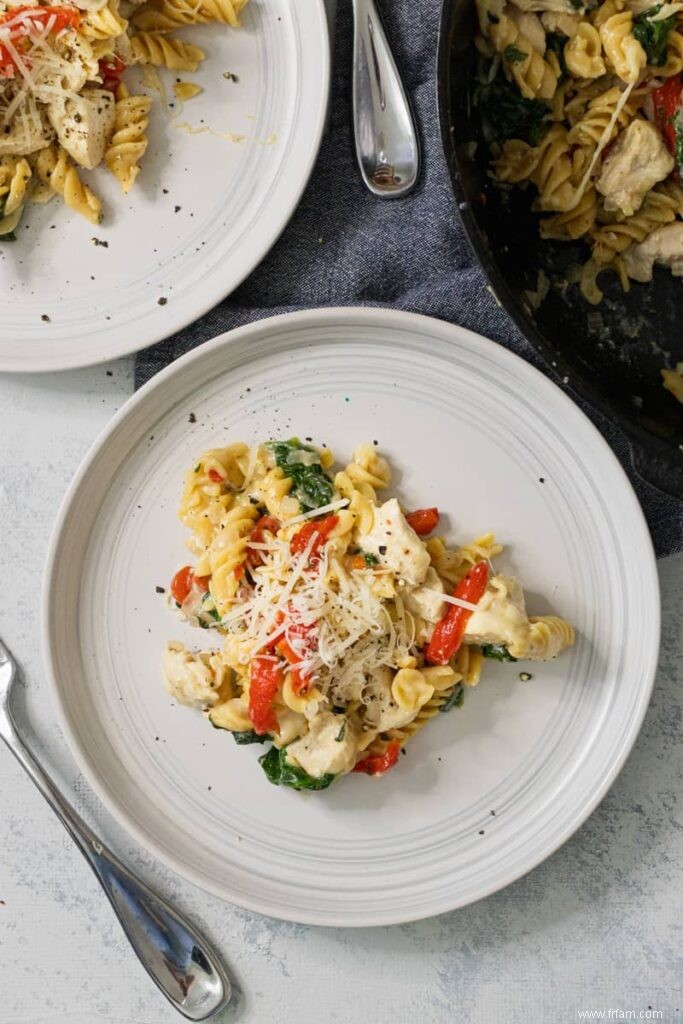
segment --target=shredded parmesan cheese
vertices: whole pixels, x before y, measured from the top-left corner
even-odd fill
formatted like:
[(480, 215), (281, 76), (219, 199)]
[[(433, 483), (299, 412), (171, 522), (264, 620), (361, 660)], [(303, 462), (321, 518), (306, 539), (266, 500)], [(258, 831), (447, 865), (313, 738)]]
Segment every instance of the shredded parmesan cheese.
[(349, 499), (341, 499), (329, 504), (292, 518), (287, 520), (286, 526), (291, 526), (312, 518), (343, 508), (349, 504)]
[(589, 164), (571, 202), (566, 208), (566, 212), (570, 212), (575, 209), (582, 198), (588, 185), (597, 162), (610, 139), (612, 130), (617, 122), (619, 115), (636, 84), (634, 82), (629, 84), (622, 94), (609, 121), (600, 137), (598, 144)]

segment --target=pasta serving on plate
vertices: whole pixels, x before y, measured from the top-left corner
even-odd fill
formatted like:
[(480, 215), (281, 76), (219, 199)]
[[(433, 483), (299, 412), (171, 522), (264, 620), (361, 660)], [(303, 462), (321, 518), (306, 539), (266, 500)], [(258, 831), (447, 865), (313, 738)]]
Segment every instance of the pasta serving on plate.
[(181, 702), (201, 706), (213, 726), (230, 731), (239, 744), (273, 742), (260, 761), (269, 781), (297, 789), (322, 789), (350, 771), (381, 775), (397, 763), (402, 748), (432, 717), (461, 704), (465, 688), (478, 684), (485, 657), (506, 661), (552, 659), (575, 639), (571, 625), (557, 616), (528, 617), (522, 588), (516, 579), (497, 572), (491, 560), (503, 550), (489, 533), (462, 547), (450, 547), (435, 533), (441, 516), (435, 507), (406, 512), (396, 499), (377, 496), (390, 485), (390, 467), (371, 444), (360, 445), (348, 466), (334, 474), (332, 453), (295, 440), (268, 442), (252, 448), (240, 443), (205, 452), (187, 473), (180, 512), (196, 562), (177, 571), (170, 591), (185, 620), (216, 635), (212, 648), (194, 652), (170, 641), (163, 656), (167, 689)]
[(579, 284), (585, 298), (595, 305), (604, 297), (597, 279), (604, 270), (616, 271), (626, 291), (632, 281), (652, 281), (654, 264), (668, 267), (675, 276), (683, 275), (683, 191), (680, 180), (683, 164), (683, 3), (637, 0), (476, 0), (479, 25), (477, 43), (485, 68), (478, 98), (492, 152), (491, 173), (501, 186), (529, 189), (542, 238), (586, 242), (586, 257)]
[[(150, 65), (181, 71), (194, 71), (205, 56), (201, 49), (178, 38), (174, 31), (188, 25), (217, 22), (236, 27), (247, 0), (77, 0), (65, 2), (27, 4), (13, 0), (0, 0), (0, 239), (8, 239), (19, 222), (26, 201), (45, 202), (59, 195), (71, 208), (95, 224), (101, 220), (101, 201), (80, 174), (103, 164), (117, 179), (126, 194), (135, 182), (147, 145), (148, 116), (151, 103), (149, 96), (131, 94), (121, 77), (127, 66)], [(179, 95), (188, 97), (201, 90), (193, 83), (178, 83)]]

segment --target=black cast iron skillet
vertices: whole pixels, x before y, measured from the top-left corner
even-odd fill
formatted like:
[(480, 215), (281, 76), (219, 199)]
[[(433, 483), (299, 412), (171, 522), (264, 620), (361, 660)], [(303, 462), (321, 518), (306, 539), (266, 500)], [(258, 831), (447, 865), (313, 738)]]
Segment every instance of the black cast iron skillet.
[[(660, 370), (683, 360), (683, 282), (659, 268), (651, 285), (633, 283), (631, 292), (624, 296), (614, 274), (603, 274), (599, 280), (606, 297), (597, 308), (585, 302), (576, 285), (567, 287), (565, 271), (586, 261), (588, 250), (581, 242), (567, 244), (539, 239), (536, 216), (530, 212), (531, 195), (517, 189), (505, 193), (494, 187), (487, 173), (488, 153), (477, 108), (473, 102), (476, 79), (476, 54), (474, 44), (476, 21), (474, 0), (444, 0), (439, 45), (438, 92), (442, 139), (460, 214), (471, 244), (489, 278), (497, 298), (541, 355), (586, 401), (628, 432), (635, 468), (643, 478), (667, 494), (683, 499), (683, 407), (662, 385)], [(537, 290), (538, 270), (543, 270), (552, 284), (545, 299), (535, 311), (524, 293)]]

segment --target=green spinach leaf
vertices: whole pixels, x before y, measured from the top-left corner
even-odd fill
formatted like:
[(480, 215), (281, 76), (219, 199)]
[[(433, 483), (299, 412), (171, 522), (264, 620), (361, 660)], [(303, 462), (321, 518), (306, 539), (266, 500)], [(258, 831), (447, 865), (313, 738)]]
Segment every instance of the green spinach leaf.
[(314, 778), (301, 769), (288, 763), (286, 759), (286, 747), (279, 750), (274, 746), (265, 754), (259, 758), (259, 762), (270, 782), (276, 785), (282, 785), (298, 790), (321, 790), (327, 788), (337, 777), (333, 774), (327, 773), (319, 778)]
[(510, 654), (506, 646), (501, 644), (484, 644), (480, 646), (484, 657), (502, 662), (515, 662), (518, 660)]
[(536, 99), (524, 99), (512, 83), (508, 82), (503, 73), (499, 72), (498, 76), (491, 82), (481, 87), (476, 97), (482, 116), (484, 132), (487, 141), (501, 143), (510, 138), (518, 138), (537, 146), (550, 126), (545, 119), (550, 110), (545, 103)]
[(232, 732), (233, 740), (239, 745), (262, 744), (268, 739), (268, 735), (259, 735), (254, 730), (246, 731)]
[(510, 63), (521, 63), (530, 55), (518, 49), (513, 45), (508, 45), (505, 49), (503, 54), (506, 60)]
[(565, 46), (568, 41), (568, 37), (560, 32), (548, 32), (546, 35), (546, 42), (547, 50), (554, 52), (557, 57), (562, 76), (566, 76), (567, 70), (564, 53)]
[(462, 684), (457, 684), (450, 695), (443, 704), (439, 708), (440, 713), (446, 713), (452, 710), (454, 707), (461, 708), (464, 702), (464, 688)]
[(661, 10), (662, 4), (658, 4), (648, 9), (634, 19), (633, 23), (632, 34), (641, 44), (646, 52), (648, 64), (655, 66), (663, 66), (666, 62), (667, 56), (666, 52), (668, 35), (675, 23), (675, 14), (660, 21), (654, 21), (653, 17)]
[(278, 441), (268, 442), (266, 446), (273, 455), (277, 465), (293, 482), (292, 495), (298, 499), (303, 512), (311, 511), (329, 504), (332, 500), (333, 492), (332, 481), (321, 465), (319, 453), (312, 447), (302, 444), (296, 437), (287, 441)]

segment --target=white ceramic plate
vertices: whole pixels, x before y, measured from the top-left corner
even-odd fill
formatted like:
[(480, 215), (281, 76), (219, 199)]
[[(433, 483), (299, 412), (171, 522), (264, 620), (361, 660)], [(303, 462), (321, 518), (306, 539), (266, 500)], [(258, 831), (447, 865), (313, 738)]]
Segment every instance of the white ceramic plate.
[[(217, 25), (200, 26), (180, 34), (203, 48), (208, 57), (197, 73), (176, 76), (203, 85), (203, 94), (166, 115), (157, 95), (150, 116), (150, 143), (136, 187), (124, 197), (115, 179), (102, 168), (82, 175), (103, 197), (105, 220), (96, 228), (55, 199), (45, 207), (29, 206), (15, 243), (0, 244), (0, 291), (5, 298), (0, 324), (0, 371), (46, 371), (96, 363), (144, 348), (191, 323), (232, 291), (267, 253), (291, 216), (313, 168), (325, 119), (329, 79), (329, 34), (322, 0), (251, 0), (244, 12), (240, 31)], [(161, 72), (170, 92), (175, 75)], [(238, 82), (225, 80), (224, 71), (234, 72)], [(206, 131), (233, 134), (233, 140)]]
[[(446, 323), (397, 312), (347, 309), (306, 312), (259, 322), (210, 342), (167, 368), (128, 402), (89, 455), (69, 492), (52, 543), (44, 595), (45, 648), (62, 726), (81, 767), (105, 804), (141, 843), (181, 874), (230, 901), (273, 916), (326, 925), (377, 925), (429, 916), (476, 900), (516, 879), (554, 851), (583, 821), (611, 785), (635, 738), (650, 696), (659, 640), (657, 575), (647, 528), (627, 479), (607, 446), (583, 414), (545, 377), (494, 343)], [(354, 775), (321, 794), (302, 794), (270, 786), (257, 763), (258, 747), (237, 747), (229, 734), (211, 729), (199, 713), (173, 704), (161, 682), (160, 659), (167, 638), (201, 646), (207, 636), (182, 624), (156, 591), (188, 557), (176, 511), (184, 471), (205, 448), (234, 441), (293, 435), (312, 437), (346, 459), (359, 441), (376, 440), (395, 468), (397, 487), (407, 504), (447, 509), (451, 536), (462, 541), (492, 528), (508, 548), (499, 565), (523, 575), (533, 612), (554, 609), (576, 623), (577, 646), (552, 663), (531, 666), (533, 681), (519, 682), (520, 666), (490, 663), (479, 689), (467, 693), (464, 708), (440, 717), (417, 737), (396, 769), (380, 780)]]

